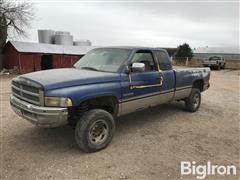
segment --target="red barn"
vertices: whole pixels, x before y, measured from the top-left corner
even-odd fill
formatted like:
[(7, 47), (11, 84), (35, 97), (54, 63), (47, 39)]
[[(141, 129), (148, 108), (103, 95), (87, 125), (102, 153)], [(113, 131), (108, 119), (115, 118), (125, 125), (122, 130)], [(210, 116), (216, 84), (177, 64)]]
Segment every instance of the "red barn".
[(4, 48), (4, 56), (3, 67), (7, 69), (17, 69), (21, 74), (26, 73), (42, 70), (57, 68), (63, 68), (70, 67), (90, 50), (94, 48), (93, 46), (71, 46), (51, 44), (37, 43), (24, 42), (14, 41), (9, 41)]

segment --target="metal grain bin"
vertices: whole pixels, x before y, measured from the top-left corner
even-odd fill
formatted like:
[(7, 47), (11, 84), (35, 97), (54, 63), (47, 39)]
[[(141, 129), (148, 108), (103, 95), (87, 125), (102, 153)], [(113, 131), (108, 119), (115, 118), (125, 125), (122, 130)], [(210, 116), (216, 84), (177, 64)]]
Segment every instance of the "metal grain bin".
[(51, 30), (38, 30), (38, 37), (39, 43), (43, 43), (52, 44), (54, 40), (55, 31)]
[(79, 41), (74, 41), (74, 46), (91, 46), (92, 44), (90, 40), (77, 40)]
[(55, 44), (64, 45), (71, 45), (72, 47), (73, 43), (73, 36), (72, 35), (64, 34), (56, 34), (54, 40)]
[(58, 35), (70, 35), (70, 32), (64, 31), (56, 31), (55, 34)]

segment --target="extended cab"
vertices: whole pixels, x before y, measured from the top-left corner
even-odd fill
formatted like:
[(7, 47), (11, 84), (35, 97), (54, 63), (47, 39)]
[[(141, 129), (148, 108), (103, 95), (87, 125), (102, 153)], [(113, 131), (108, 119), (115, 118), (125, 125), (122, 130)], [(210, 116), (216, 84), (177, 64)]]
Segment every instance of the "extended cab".
[(107, 48), (98, 48), (89, 52), (76, 63), (73, 68), (59, 69), (49, 70), (36, 72), (18, 76), (12, 80), (12, 94), (10, 98), (10, 102), (13, 110), (20, 116), (41, 127), (55, 127), (69, 124), (75, 127), (75, 138), (78, 145), (84, 152), (93, 152), (105, 148), (110, 142), (114, 134), (115, 128), (115, 118), (129, 113), (168, 102), (178, 100), (183, 100), (188, 111), (193, 112), (197, 111), (201, 102), (201, 92), (205, 91), (209, 86), (210, 68), (202, 68), (174, 70), (172, 66), (167, 52), (163, 49), (130, 47), (109, 47)]

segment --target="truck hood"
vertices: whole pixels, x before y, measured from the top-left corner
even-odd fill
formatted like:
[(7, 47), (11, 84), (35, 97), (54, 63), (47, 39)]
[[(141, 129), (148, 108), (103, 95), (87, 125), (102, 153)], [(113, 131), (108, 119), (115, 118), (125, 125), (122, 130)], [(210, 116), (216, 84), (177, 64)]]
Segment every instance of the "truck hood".
[(75, 86), (95, 83), (104, 83), (109, 82), (120, 81), (120, 75), (117, 73), (100, 72), (96, 71), (87, 70), (83, 70), (71, 68), (60, 68), (62, 69), (57, 69), (41, 71), (25, 74), (26, 75), (21, 75), (20, 78), (24, 78), (35, 81), (36, 82), (41, 84), (44, 88), (46, 90), (61, 88), (72, 86)]

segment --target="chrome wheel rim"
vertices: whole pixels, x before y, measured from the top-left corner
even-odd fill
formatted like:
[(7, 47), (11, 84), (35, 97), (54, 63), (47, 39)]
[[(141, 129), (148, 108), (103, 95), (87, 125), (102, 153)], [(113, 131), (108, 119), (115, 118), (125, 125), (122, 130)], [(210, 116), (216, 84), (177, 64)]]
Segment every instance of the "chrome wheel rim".
[(99, 120), (95, 122), (91, 125), (89, 133), (89, 138), (91, 143), (96, 144), (100, 144), (105, 141), (108, 135), (109, 129), (108, 124), (103, 120)]
[(193, 104), (195, 109), (199, 106), (200, 100), (200, 95), (199, 94), (195, 94), (193, 98)]

